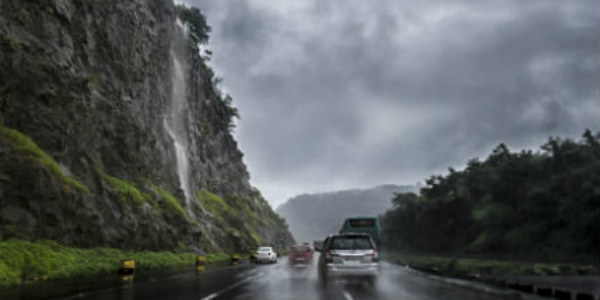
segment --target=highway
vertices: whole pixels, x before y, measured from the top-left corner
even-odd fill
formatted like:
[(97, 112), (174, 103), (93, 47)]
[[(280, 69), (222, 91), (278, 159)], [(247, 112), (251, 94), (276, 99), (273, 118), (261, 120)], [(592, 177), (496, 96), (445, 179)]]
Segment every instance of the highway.
[(349, 282), (338, 279), (326, 287), (319, 285), (316, 267), (318, 252), (312, 266), (293, 266), (288, 263), (287, 258), (281, 258), (277, 264), (252, 265), (247, 264), (210, 269), (204, 272), (187, 271), (166, 276), (157, 276), (94, 291), (78, 293), (61, 299), (102, 300), (112, 299), (123, 300), (145, 299), (184, 300), (243, 299), (341, 299), (345, 300), (358, 299), (404, 299), (427, 300), (442, 299), (446, 300), (513, 299), (543, 299), (535, 296), (468, 281), (441, 277), (424, 273), (382, 261), (381, 277), (373, 287), (362, 281)]

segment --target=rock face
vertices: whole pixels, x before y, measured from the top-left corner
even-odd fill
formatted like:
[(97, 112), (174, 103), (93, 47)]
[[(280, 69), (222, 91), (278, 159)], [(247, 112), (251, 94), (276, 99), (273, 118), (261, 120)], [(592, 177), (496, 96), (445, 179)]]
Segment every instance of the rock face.
[[(0, 231), (2, 238), (46, 238), (77, 246), (106, 246), (147, 249), (199, 248), (207, 251), (251, 248), (261, 243), (279, 246), (293, 242), (284, 221), (275, 214), (258, 192), (249, 185), (249, 176), (235, 141), (230, 133), (231, 109), (213, 83), (214, 75), (186, 38), (171, 1), (123, 0), (108, 1), (44, 0), (1, 0), (0, 6)], [(227, 215), (229, 209), (238, 212), (234, 217)]]
[(358, 216), (377, 216), (392, 208), (391, 200), (395, 193), (418, 192), (419, 186), (382, 185), (373, 188), (361, 190), (348, 190), (325, 193), (300, 195), (292, 198), (278, 207), (276, 211), (289, 222), (290, 229), (297, 240), (301, 242), (310, 242), (314, 240), (322, 240), (329, 234), (338, 233), (343, 222), (347, 217)]

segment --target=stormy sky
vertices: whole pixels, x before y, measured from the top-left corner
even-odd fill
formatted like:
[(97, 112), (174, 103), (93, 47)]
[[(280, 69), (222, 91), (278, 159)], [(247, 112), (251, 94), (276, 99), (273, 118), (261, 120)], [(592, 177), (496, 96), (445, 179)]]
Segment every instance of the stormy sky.
[(209, 47), (213, 52), (211, 65), (223, 80), (222, 88), (231, 95), (241, 114), (235, 133), (251, 175), (251, 183), (259, 188), (274, 207), (296, 194), (375, 186), (386, 183), (413, 184), (435, 174), (445, 173), (448, 167), (461, 168), (473, 157), (484, 157), (502, 141), (511, 149), (536, 148), (551, 136), (578, 138), (586, 128), (600, 130), (600, 9), (598, 0), (560, 0), (416, 1), (314, 0), (292, 1), (242, 0), (189, 0), (182, 1), (202, 9), (212, 27)]

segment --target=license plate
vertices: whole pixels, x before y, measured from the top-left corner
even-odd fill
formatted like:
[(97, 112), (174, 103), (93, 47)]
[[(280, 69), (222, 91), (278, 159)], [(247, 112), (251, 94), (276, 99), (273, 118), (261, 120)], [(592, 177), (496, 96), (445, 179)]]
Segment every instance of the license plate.
[(362, 256), (348, 256), (344, 258), (346, 261), (360, 261), (362, 258)]

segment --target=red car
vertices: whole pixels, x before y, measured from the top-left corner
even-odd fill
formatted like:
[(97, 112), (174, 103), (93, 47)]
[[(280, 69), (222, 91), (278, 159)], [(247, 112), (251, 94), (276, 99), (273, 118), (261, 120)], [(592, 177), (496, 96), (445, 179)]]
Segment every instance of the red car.
[(299, 245), (291, 246), (291, 250), (289, 254), (289, 258), (290, 264), (295, 264), (299, 263), (308, 264), (312, 264), (313, 258), (313, 250), (310, 246), (303, 244)]

